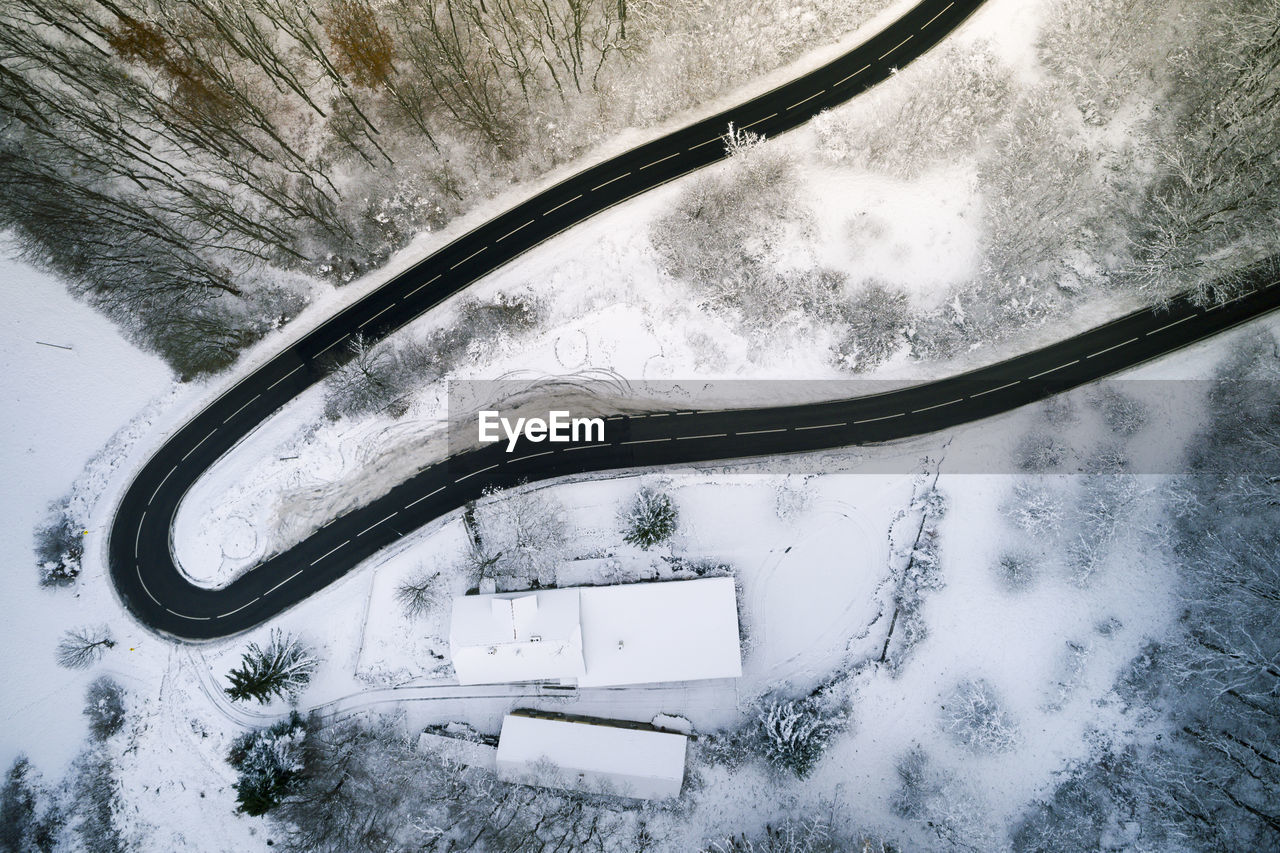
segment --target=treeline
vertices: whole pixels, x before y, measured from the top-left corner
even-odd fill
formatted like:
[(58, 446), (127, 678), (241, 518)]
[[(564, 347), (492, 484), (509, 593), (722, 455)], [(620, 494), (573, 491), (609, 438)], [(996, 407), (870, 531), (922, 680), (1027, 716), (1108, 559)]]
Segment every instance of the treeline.
[(187, 376), (218, 369), (254, 340), (301, 309), (306, 291), (287, 271), (347, 280), (381, 261), (413, 233), (437, 227), (452, 216), (485, 173), (512, 178), (538, 112), (594, 85), (602, 68), (624, 47), (627, 0), (460, 0), (379, 7), (357, 0), (313, 4), (292, 0), (153, 2), (146, 0), (20, 0), (0, 6), (0, 228), (12, 228), (29, 258), (54, 270)]

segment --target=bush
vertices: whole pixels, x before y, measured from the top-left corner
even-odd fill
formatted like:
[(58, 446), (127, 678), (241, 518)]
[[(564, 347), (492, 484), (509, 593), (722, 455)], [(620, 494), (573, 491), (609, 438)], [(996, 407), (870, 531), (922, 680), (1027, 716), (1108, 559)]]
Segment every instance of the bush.
[(48, 517), (36, 530), (34, 536), (34, 550), (39, 573), (40, 585), (46, 587), (70, 586), (80, 574), (83, 555), (83, 529), (72, 516), (69, 497), (50, 505)]
[(91, 736), (96, 740), (105, 740), (119, 731), (125, 722), (124, 692), (118, 683), (106, 676), (101, 676), (90, 684), (87, 690), (84, 714), (88, 717)]
[(870, 370), (889, 358), (906, 343), (905, 329), (909, 322), (908, 299), (904, 293), (892, 292), (878, 282), (867, 283), (849, 303), (841, 308), (837, 322), (844, 327), (841, 337), (832, 350), (832, 357), (837, 366), (854, 371)]
[(1057, 469), (1067, 460), (1068, 448), (1051, 433), (1033, 433), (1024, 437), (1019, 443), (1015, 452), (1015, 462), (1020, 470), (1035, 473), (1043, 473)]
[(235, 739), (227, 760), (240, 776), (234, 785), (237, 795), (238, 811), (254, 816), (263, 815), (278, 805), (294, 787), (305, 765), (304, 752), (309, 730), (296, 711), (289, 718), (266, 729), (243, 734)]
[(963, 681), (953, 691), (943, 707), (944, 712), (943, 728), (960, 743), (976, 752), (1003, 752), (1015, 748), (1020, 738), (1017, 723), (1003, 707), (999, 697), (993, 686), (981, 679)]
[(812, 772), (830, 742), (847, 724), (847, 712), (842, 708), (830, 708), (818, 698), (812, 696), (799, 700), (784, 701), (776, 699), (765, 701), (758, 712), (757, 720), (764, 758), (774, 767), (788, 771), (802, 778)]
[(1006, 552), (998, 558), (995, 569), (997, 576), (1005, 588), (1014, 591), (1019, 591), (1029, 588), (1035, 581), (1037, 577), (1036, 567), (1031, 557), (1025, 553), (1015, 552)]
[(625, 527), (624, 538), (628, 543), (647, 549), (667, 541), (675, 534), (678, 524), (678, 511), (670, 496), (646, 486), (641, 488), (634, 498), (623, 518)]

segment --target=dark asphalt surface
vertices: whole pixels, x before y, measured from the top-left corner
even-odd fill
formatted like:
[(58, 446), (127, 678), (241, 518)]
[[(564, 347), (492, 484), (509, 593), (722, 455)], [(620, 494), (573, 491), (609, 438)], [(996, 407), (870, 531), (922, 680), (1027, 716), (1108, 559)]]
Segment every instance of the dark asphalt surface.
[(421, 526), (479, 497), (484, 489), (578, 473), (815, 450), (919, 435), (1004, 412), (1171, 350), (1276, 307), (1280, 291), (1275, 285), (1206, 313), (1180, 302), (1161, 312), (1144, 311), (1037, 352), (955, 378), (871, 397), (814, 405), (720, 412), (677, 412), (613, 418), (607, 422), (606, 443), (586, 446), (537, 444), (506, 454), (503, 443), (459, 456), (422, 471), (371, 504), (335, 520), (292, 549), (275, 556), (222, 589), (208, 590), (189, 583), (173, 561), (170, 534), (181, 498), (200, 475), (260, 423), (350, 357), (346, 343), (357, 333), (371, 341), (381, 339), (448, 297), (537, 244), (613, 204), (725, 157), (721, 136), (729, 125), (774, 136), (865, 90), (938, 43), (982, 2), (926, 0), (868, 41), (824, 67), (742, 105), (590, 168), (473, 230), (336, 315), (237, 384), (179, 430), (148, 460), (122, 498), (110, 531), (108, 555), (111, 578), (127, 609), (152, 630), (189, 640), (219, 638), (252, 628), (346, 574), (367, 558)]

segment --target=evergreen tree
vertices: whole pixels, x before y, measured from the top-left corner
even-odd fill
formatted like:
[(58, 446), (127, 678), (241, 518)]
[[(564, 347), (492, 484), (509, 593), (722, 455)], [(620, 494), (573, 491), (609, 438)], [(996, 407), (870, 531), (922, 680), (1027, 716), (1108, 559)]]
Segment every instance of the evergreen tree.
[(227, 674), (232, 685), (224, 690), (234, 700), (255, 699), (264, 705), (274, 696), (292, 700), (308, 684), (317, 664), (315, 658), (292, 636), (274, 628), (269, 642), (264, 649), (254, 642), (242, 656), (241, 665)]
[(239, 811), (254, 816), (265, 814), (280, 803), (293, 787), (304, 766), (304, 749), (308, 732), (306, 725), (297, 713), (293, 711), (288, 719), (266, 729), (242, 734), (233, 744), (227, 760), (240, 775), (235, 785)]
[(120, 730), (125, 720), (125, 711), (123, 699), (123, 690), (118, 683), (105, 675), (91, 683), (86, 693), (86, 702), (83, 713), (88, 717), (91, 735), (98, 740), (104, 740)]
[(678, 524), (678, 512), (670, 496), (648, 487), (643, 487), (637, 494), (624, 517), (626, 528), (624, 537), (627, 542), (647, 549), (666, 541), (674, 535)]

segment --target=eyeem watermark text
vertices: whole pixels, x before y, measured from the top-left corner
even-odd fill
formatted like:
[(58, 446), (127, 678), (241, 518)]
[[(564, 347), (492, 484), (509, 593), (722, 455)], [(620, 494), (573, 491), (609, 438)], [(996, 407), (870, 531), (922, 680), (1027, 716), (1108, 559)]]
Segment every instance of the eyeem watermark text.
[(517, 417), (514, 422), (492, 410), (479, 411), (478, 436), (481, 443), (491, 443), (499, 441), (505, 436), (507, 443), (507, 452), (512, 452), (521, 438), (527, 441), (537, 443), (545, 440), (554, 443), (566, 443), (584, 441), (604, 441), (604, 430), (605, 422), (603, 418), (572, 417), (567, 410), (550, 410), (547, 419)]

